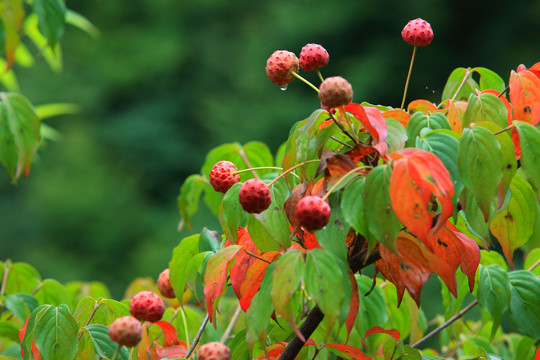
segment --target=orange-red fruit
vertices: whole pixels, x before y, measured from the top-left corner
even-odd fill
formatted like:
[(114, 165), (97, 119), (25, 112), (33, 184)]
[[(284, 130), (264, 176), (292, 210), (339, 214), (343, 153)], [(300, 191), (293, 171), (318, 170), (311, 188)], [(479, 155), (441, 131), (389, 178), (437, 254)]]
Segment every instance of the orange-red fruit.
[(163, 301), (156, 293), (149, 291), (141, 291), (135, 295), (132, 299), (130, 303), (129, 310), (132, 315), (136, 318), (140, 320), (146, 320), (151, 322), (155, 322), (161, 320), (165, 310), (165, 306)]
[(326, 65), (329, 61), (329, 55), (327, 51), (320, 45), (311, 43), (304, 46), (301, 51), (299, 58), (300, 66), (302, 70), (307, 71), (312, 71), (320, 68)]
[(249, 213), (260, 213), (268, 208), (271, 202), (271, 194), (269, 189), (266, 183), (259, 179), (250, 179), (241, 185), (239, 193), (239, 201), (241, 205), (244, 210)]
[(170, 272), (168, 268), (161, 272), (158, 278), (157, 283), (158, 289), (162, 296), (166, 298), (171, 298), (169, 299), (175, 298), (175, 294), (171, 284), (170, 281), (169, 274)]
[(274, 83), (280, 86), (284, 86), (296, 78), (291, 73), (293, 72), (297, 73), (299, 68), (299, 61), (295, 54), (291, 52), (283, 50), (278, 50), (271, 55), (267, 61), (266, 70), (267, 75), (270, 80)]
[(209, 174), (210, 179), (210, 183), (216, 192), (226, 193), (235, 183), (240, 181), (240, 174), (233, 175), (234, 172), (238, 171), (237, 167), (233, 163), (229, 161), (221, 160), (214, 165), (211, 170)]
[(295, 208), (295, 215), (301, 226), (310, 231), (322, 229), (328, 223), (331, 213), (331, 208), (321, 197), (312, 195), (303, 198), (298, 202)]
[(321, 102), (321, 107), (324, 109), (329, 109), (348, 104), (352, 102), (353, 94), (352, 86), (348, 81), (343, 78), (339, 76), (326, 78), (322, 83), (319, 88), (319, 98)]
[(426, 46), (430, 44), (434, 36), (433, 31), (429, 23), (422, 19), (418, 18), (408, 22), (403, 29), (401, 34), (404, 41), (411, 45), (416, 46)]
[(135, 318), (131, 316), (124, 316), (118, 318), (112, 323), (109, 326), (108, 334), (111, 340), (116, 343), (129, 347), (133, 347), (137, 345), (140, 341), (142, 337), (142, 327), (140, 321)]
[(200, 347), (197, 353), (198, 360), (230, 360), (231, 356), (231, 350), (227, 346), (220, 342), (211, 342), (205, 344)]

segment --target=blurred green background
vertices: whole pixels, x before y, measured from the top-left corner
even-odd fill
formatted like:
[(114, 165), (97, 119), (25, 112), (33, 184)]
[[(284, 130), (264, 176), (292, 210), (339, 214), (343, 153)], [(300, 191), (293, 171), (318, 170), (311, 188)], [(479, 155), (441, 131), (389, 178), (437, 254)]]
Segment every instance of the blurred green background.
[[(419, 16), (431, 23), (435, 36), (432, 44), (418, 51), (407, 100), (422, 98), (438, 102), (447, 77), (455, 67), (485, 66), (506, 78), (521, 63), (530, 66), (540, 60), (538, 37), (540, 30), (540, 2), (514, 1), (477, 2), (460, 0), (380, 1), (305, 1), (195, 0), (66, 1), (67, 7), (84, 15), (98, 27), (102, 35), (96, 39), (69, 25), (62, 40), (64, 70), (55, 74), (42, 59), (30, 68), (15, 67), (22, 91), (35, 105), (66, 101), (80, 105), (79, 114), (53, 118), (45, 122), (61, 132), (61, 138), (41, 149), (28, 178), (20, 180), (17, 186), (11, 185), (7, 173), (0, 171), (0, 259), (30, 262), (43, 275), (63, 282), (73, 280), (101, 280), (120, 298), (129, 282), (138, 276), (156, 277), (169, 262), (172, 250), (188, 232), (178, 232), (179, 215), (175, 201), (184, 178), (199, 171), (208, 150), (224, 142), (261, 140), (275, 150), (285, 140), (291, 124), (308, 116), (320, 104), (313, 90), (296, 80), (284, 92), (266, 78), (264, 67), (272, 51), (285, 48), (298, 54), (305, 43), (321, 43), (330, 53), (330, 64), (321, 70), (324, 76), (342, 75), (353, 84), (354, 101), (399, 106), (412, 49), (399, 35), (406, 22)], [(204, 226), (218, 230), (218, 224), (204, 210), (194, 219), (194, 233)], [(303, 74), (318, 85), (315, 73)]]

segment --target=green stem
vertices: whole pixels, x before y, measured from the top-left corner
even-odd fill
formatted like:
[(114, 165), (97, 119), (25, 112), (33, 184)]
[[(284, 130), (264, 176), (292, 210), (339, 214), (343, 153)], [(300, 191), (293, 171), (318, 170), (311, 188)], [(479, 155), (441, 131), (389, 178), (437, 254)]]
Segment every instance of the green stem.
[(301, 76), (297, 73), (293, 71), (292, 70), (291, 74), (312, 88), (318, 93), (319, 93), (319, 89), (310, 82)]
[(268, 187), (269, 187), (279, 180), (282, 177), (293, 170), (297, 168), (307, 164), (316, 162), (320, 162), (320, 159), (313, 159), (315, 160), (311, 160), (305, 161), (294, 166), (288, 169), (279, 175), (271, 181), (268, 183)]
[(317, 67), (316, 72), (318, 76), (322, 83), (323, 81), (324, 83), (324, 79), (319, 69)]
[(371, 167), (369, 166), (362, 166), (351, 170), (341, 177), (326, 193), (322, 198), (322, 200), (326, 200), (331, 193), (340, 185), (342, 181), (344, 181), (347, 177), (349, 175), (360, 170), (361, 170)]
[(262, 167), (256, 167), (240, 170), (233, 172), (233, 175), (240, 174), (246, 172), (250, 172), (256, 170), (277, 170), (281, 171), (284, 170), (280, 167), (275, 167), (266, 166)]
[(405, 102), (407, 92), (410, 78), (411, 76), (414, 60), (417, 48), (417, 44), (413, 47), (413, 51), (411, 59), (407, 77), (404, 91), (402, 101), (400, 108), (403, 109)]
[(114, 353), (111, 359), (111, 360), (115, 360), (120, 351), (121, 347), (121, 345), (119, 344)]
[(467, 69), (464, 77), (458, 88), (451, 99), (450, 100), (450, 101), (454, 101), (457, 96), (462, 89), (464, 85), (473, 72), (469, 69)]
[(242, 307), (238, 304), (232, 317), (229, 323), (220, 340), (221, 343), (225, 344), (229, 338), (232, 332), (233, 328), (239, 317), (242, 311)]
[(187, 320), (183, 306), (180, 306), (180, 313), (182, 317), (182, 320), (184, 325), (184, 329), (186, 341), (186, 346), (189, 347), (190, 342), (188, 330), (187, 325)]
[(270, 264), (271, 264), (271, 262), (255, 254), (244, 248), (243, 251), (250, 256), (267, 263)]

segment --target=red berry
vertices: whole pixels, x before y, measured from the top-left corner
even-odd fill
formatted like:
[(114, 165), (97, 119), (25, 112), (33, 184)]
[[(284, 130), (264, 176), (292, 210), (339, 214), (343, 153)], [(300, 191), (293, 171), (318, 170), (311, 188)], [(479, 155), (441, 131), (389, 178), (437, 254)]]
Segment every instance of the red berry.
[(293, 72), (297, 73), (299, 68), (299, 61), (295, 54), (291, 52), (283, 50), (278, 50), (271, 55), (267, 61), (266, 70), (267, 75), (272, 82), (280, 86), (284, 86), (296, 78), (291, 73)]
[(422, 19), (418, 18), (417, 19), (409, 21), (402, 30), (401, 34), (404, 41), (411, 45), (418, 46), (426, 46), (430, 44), (434, 36), (433, 31), (429, 23)]
[(209, 174), (210, 179), (210, 183), (216, 192), (226, 193), (232, 185), (240, 181), (240, 174), (233, 175), (234, 172), (238, 171), (237, 167), (232, 162), (223, 160), (216, 163), (212, 168)]
[(307, 71), (312, 71), (316, 69), (320, 68), (326, 65), (329, 61), (329, 53), (320, 45), (311, 43), (304, 46), (301, 51), (299, 58), (300, 66), (302, 70)]
[(200, 347), (197, 353), (198, 360), (230, 360), (231, 356), (231, 350), (227, 346), (220, 342), (211, 342), (205, 344)]
[(141, 291), (135, 295), (132, 299), (130, 303), (129, 310), (132, 315), (136, 318), (140, 320), (146, 320), (151, 322), (155, 322), (161, 320), (165, 310), (165, 306), (163, 301), (156, 293), (149, 291)]
[(322, 229), (328, 223), (331, 213), (330, 206), (320, 197), (311, 195), (303, 198), (298, 202), (295, 208), (295, 215), (301, 226), (310, 231)]
[(271, 202), (271, 194), (269, 189), (266, 183), (259, 179), (250, 179), (241, 185), (239, 193), (239, 201), (241, 205), (244, 210), (249, 213), (260, 213), (268, 208)]
[(321, 84), (319, 88), (319, 98), (321, 102), (321, 107), (324, 109), (329, 109), (348, 104), (352, 102), (353, 94), (352, 86), (348, 81), (343, 78), (339, 76), (326, 78)]
[(133, 317), (129, 316), (118, 317), (113, 323), (110, 324), (108, 332), (109, 336), (112, 341), (125, 346), (129, 347), (133, 347), (137, 345), (140, 341), (142, 337), (142, 327), (140, 321)]
[(161, 272), (158, 278), (157, 283), (158, 289), (163, 297), (168, 298), (175, 298), (175, 294), (171, 284), (170, 282), (169, 273), (170, 272), (168, 268)]

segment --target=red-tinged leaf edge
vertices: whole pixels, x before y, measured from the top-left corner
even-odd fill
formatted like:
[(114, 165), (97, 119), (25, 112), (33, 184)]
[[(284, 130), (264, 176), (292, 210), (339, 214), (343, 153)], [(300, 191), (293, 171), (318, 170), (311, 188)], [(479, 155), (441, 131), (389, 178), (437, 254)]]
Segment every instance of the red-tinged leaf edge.
[[(35, 338), (32, 342), (31, 351), (33, 356), (35, 360), (42, 360), (41, 354), (40, 353), (35, 344)], [(26, 318), (24, 325), (21, 329), (18, 334), (19, 338), (19, 341), (22, 342), (25, 335), (28, 322), (30, 316)], [(24, 359), (24, 354), (22, 346), (21, 348), (21, 354)]]
[(349, 337), (354, 325), (358, 312), (360, 303), (359, 296), (358, 284), (354, 275), (350, 270), (349, 272), (349, 276), (351, 283), (351, 299), (349, 308), (349, 312), (346, 318), (345, 323), (347, 331), (347, 343), (349, 338)]
[(355, 360), (371, 360), (373, 359), (365, 355), (365, 353), (361, 350), (352, 346), (344, 344), (336, 343), (329, 343), (322, 346), (321, 349), (327, 347), (331, 349), (334, 349), (341, 353), (342, 353), (351, 358)]
[(512, 71), (510, 76), (509, 87), (510, 93), (509, 98), (513, 108), (513, 119), (527, 122), (534, 126), (536, 126), (540, 121), (540, 77), (533, 71), (525, 69), (522, 69), (517, 72)]
[(161, 320), (158, 321), (153, 323), (156, 325), (160, 327), (163, 331), (163, 332), (165, 339), (164, 344), (167, 348), (168, 347), (179, 344), (178, 337), (176, 329), (173, 325), (168, 322)]
[(398, 342), (401, 336), (400, 332), (396, 329), (389, 329), (387, 330), (379, 326), (374, 326), (368, 330), (364, 335), (361, 340), (364, 347), (365, 348), (366, 347), (365, 343), (365, 339), (369, 336), (373, 334), (378, 334), (383, 333), (393, 337), (396, 343)]
[(365, 107), (359, 104), (353, 103), (344, 106), (344, 110), (350, 113), (363, 124), (367, 131), (372, 137), (372, 146), (384, 157), (386, 157), (387, 151), (387, 146), (386, 142), (387, 136), (387, 132), (386, 123), (380, 111), (374, 107)]

